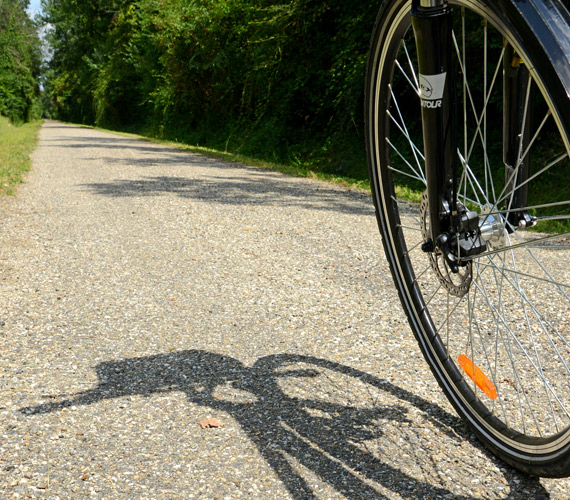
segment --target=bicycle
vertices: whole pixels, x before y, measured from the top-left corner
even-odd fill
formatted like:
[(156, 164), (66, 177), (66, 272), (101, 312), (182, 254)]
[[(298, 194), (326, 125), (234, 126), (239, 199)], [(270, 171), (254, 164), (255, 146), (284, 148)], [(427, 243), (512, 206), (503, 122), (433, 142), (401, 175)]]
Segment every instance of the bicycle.
[(383, 245), (402, 304), (425, 359), (450, 402), (480, 440), (499, 457), (522, 472), (548, 477), (570, 476), (570, 267), (565, 259), (570, 250), (570, 199), (563, 197), (570, 174), (570, 14), (561, 0), (384, 0), (372, 35), (365, 89), (367, 153), (372, 192)]

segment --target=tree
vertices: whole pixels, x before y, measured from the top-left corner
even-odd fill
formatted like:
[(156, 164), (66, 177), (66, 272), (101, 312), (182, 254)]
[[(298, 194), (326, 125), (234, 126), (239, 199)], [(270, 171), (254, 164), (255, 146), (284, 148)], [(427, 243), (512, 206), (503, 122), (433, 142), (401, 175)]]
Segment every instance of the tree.
[(39, 96), (39, 80), (41, 68), (41, 46), (36, 24), (29, 18), (26, 12), (28, 0), (0, 0), (0, 113), (14, 122), (28, 121), (34, 117), (36, 104)]
[(44, 0), (45, 23), (51, 26), (49, 38), (53, 53), (48, 84), (56, 116), (70, 121), (149, 132), (168, 137), (256, 154), (268, 155), (279, 160), (291, 154), (293, 144), (298, 151), (312, 149), (306, 143), (341, 141), (348, 135), (361, 146), (359, 137), (362, 119), (362, 92), (369, 37), (377, 7), (377, 1), (367, 0), (93, 0), (87, 2), (73, 0)]

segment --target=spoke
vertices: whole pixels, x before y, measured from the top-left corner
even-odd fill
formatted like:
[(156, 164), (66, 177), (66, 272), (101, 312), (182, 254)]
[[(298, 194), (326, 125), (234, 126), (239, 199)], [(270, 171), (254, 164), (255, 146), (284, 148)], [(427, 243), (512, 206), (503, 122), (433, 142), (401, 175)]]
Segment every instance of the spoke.
[[(516, 271), (510, 268), (506, 267), (505, 266), (505, 270), (510, 273), (515, 273), (519, 275), (537, 280), (551, 284), (561, 287), (569, 288), (570, 290), (570, 285), (549, 279), (523, 272), (519, 270)], [(479, 262), (478, 265), (486, 268), (490, 267), (494, 267), (494, 265), (486, 264), (483, 262)]]
[[(458, 199), (470, 202), (476, 205), (480, 205), (477, 200), (475, 200), (467, 196), (467, 178), (466, 173), (464, 168), (458, 187)], [(458, 148), (457, 152), (460, 159), (462, 158)], [(463, 194), (461, 191), (463, 187)], [(471, 181), (470, 182), (471, 185)]]
[[(530, 73), (528, 82), (522, 121), (521, 128), (521, 132), (519, 135), (519, 150), (517, 158), (518, 158), (516, 166), (513, 168), (513, 172), (504, 186), (498, 198), (502, 200), (509, 196), (510, 196), (509, 204), (506, 210), (510, 210), (514, 199), (512, 195), (514, 192), (515, 181), (518, 175), (519, 170), (525, 157), (521, 156), (523, 144), (523, 132), (525, 129), (526, 124), (531, 85), (532, 83)], [(532, 140), (530, 141), (526, 151), (525, 152), (525, 156), (546, 121), (546, 119), (544, 119)], [(508, 195), (503, 198), (502, 197), (511, 184), (513, 187)], [(498, 207), (499, 201), (496, 201), (490, 210), (493, 211)], [(483, 220), (483, 225), (486, 221), (487, 217)], [(547, 114), (547, 118), (550, 112), (550, 110)]]
[[(522, 295), (532, 309), (534, 313), (540, 316), (540, 321), (543, 328), (545, 324), (551, 329), (565, 346), (570, 349), (570, 344), (558, 330), (536, 307), (531, 301), (523, 290)], [(514, 286), (511, 281), (507, 273), (501, 271), (501, 273), (509, 284), (514, 288)], [(503, 268), (510, 272), (512, 272), (510, 269), (503, 266)], [(496, 269), (500, 269), (494, 264), (493, 262), (493, 266)], [(565, 366), (567, 366), (562, 357), (561, 359)], [(547, 332), (547, 337), (551, 338), (549, 334)], [(570, 375), (570, 370), (568, 367), (567, 369)], [(504, 260), (499, 257), (504, 264)], [(522, 275), (519, 271), (517, 274)]]
[[(521, 131), (519, 135), (519, 149), (517, 159), (517, 167), (522, 163), (524, 158), (530, 147), (534, 141), (534, 137), (531, 142), (530, 140), (528, 146), (525, 151), (525, 155), (522, 154), (523, 142), (524, 131), (526, 126), (526, 122), (528, 117), (528, 106), (530, 98), (530, 94), (532, 83), (530, 74), (529, 72), (528, 78), (528, 82), (526, 92), (525, 101), (522, 120), (521, 127)], [(546, 120), (545, 118), (542, 123), (537, 132), (538, 133), (544, 124)], [(548, 111), (547, 116), (548, 118), (549, 113)]]
[(406, 130), (400, 125), (396, 119), (388, 109), (386, 112), (388, 116), (389, 116), (391, 120), (398, 128), (411, 145), (413, 149), (420, 157), (423, 161), (425, 161), (425, 157), (418, 147), (414, 144), (411, 138), (408, 134)]
[[(501, 332), (501, 326), (494, 314), (492, 314), (493, 319), (495, 322), (496, 332), (494, 344), (494, 362), (495, 370), (499, 365), (499, 339), (504, 346), (505, 344), (504, 338)], [(498, 293), (498, 300), (499, 308), (502, 312), (504, 318), (504, 314), (505, 306), (503, 302), (503, 289), (502, 282), (503, 278), (501, 276), (501, 281), (498, 280), (497, 274), (495, 269), (493, 269), (492, 274)], [(503, 403), (503, 397), (499, 397), (500, 406), (503, 412), (505, 422), (508, 426), (508, 418), (506, 410)], [(502, 390), (499, 384), (496, 384), (496, 388), (499, 396), (501, 394)], [(474, 263), (478, 272), (478, 276), (482, 276), (480, 270), (478, 263)], [(508, 347), (507, 356), (510, 351), (510, 343), (507, 343)], [(524, 421), (524, 414), (523, 416), (523, 423)]]
[(404, 51), (405, 51), (409, 67), (412, 73), (414, 79), (415, 85), (414, 87), (417, 91), (419, 96), (419, 88), (420, 88), (417, 76), (413, 65), (409, 54), (405, 40), (404, 39), (402, 40)]
[[(520, 154), (519, 162), (521, 163), (529, 153), (530, 149), (539, 135), (546, 122), (551, 115), (550, 109), (540, 124), (531, 140), (530, 140), (528, 145), (524, 152)], [(527, 92), (527, 99), (529, 98), (528, 94), (530, 93), (530, 86), (532, 82), (529, 82), (529, 89)], [(530, 75), (528, 80), (531, 80)], [(522, 143), (520, 148), (522, 150)]]
[[(527, 351), (511, 328), (508, 325), (503, 315), (501, 315), (487, 297), (487, 304), (492, 314), (497, 316), (501, 321), (506, 331), (509, 335), (507, 337), (507, 343), (509, 338), (513, 339), (515, 343), (528, 361), (533, 369), (543, 381), (548, 389), (552, 394), (566, 415), (570, 417), (570, 414), (566, 408), (565, 404), (561, 401), (543, 373), (537, 367), (530, 356)], [(513, 365), (513, 370), (516, 372), (515, 375), (519, 380), (518, 373)], [(480, 285), (474, 280), (475, 287), (480, 288)], [(511, 349), (506, 349), (510, 352), (509, 357), (513, 354)], [(496, 265), (495, 268), (500, 270)], [(481, 286), (485, 286), (482, 282)], [(532, 413), (532, 408), (530, 408), (530, 409)]]
[[(569, 376), (570, 374), (570, 368), (564, 358), (564, 357), (556, 345), (552, 336), (548, 333), (548, 327), (556, 334), (555, 337), (561, 340), (564, 345), (569, 348), (568, 343), (563, 337), (555, 326), (546, 318), (544, 316), (536, 307), (524, 293), (522, 296), (532, 311), (540, 325), (546, 337), (556, 352), (556, 353)], [(514, 289), (514, 286), (507, 277), (509, 283)]]
[[(490, 203), (486, 196), (486, 193), (480, 185), (476, 177), (469, 166), (459, 152), (458, 152), (461, 162), (464, 167), (466, 173), (475, 196), (477, 200), (478, 205), (481, 207), (485, 205), (489, 205)], [(474, 185), (473, 184), (473, 180), (481, 193), (484, 199), (485, 203), (481, 204), (480, 200)]]
[(448, 360), (449, 358), (449, 342), (450, 334), (449, 319), (452, 313), (457, 307), (461, 301), (458, 301), (452, 312), (449, 311), (450, 296), (449, 292), (446, 296), (446, 310), (447, 314), (443, 324), (438, 328), (438, 332), (444, 325), (446, 328), (446, 344), (445, 344), (447, 355)]
[[(557, 284), (552, 275), (545, 267), (542, 263), (534, 254), (531, 249), (532, 248), (527, 247), (526, 249), (531, 258), (536, 262), (545, 274), (552, 282)], [(568, 302), (570, 302), (570, 298), (565, 292), (562, 288), (561, 286), (557, 286), (558, 289), (561, 294), (565, 297)]]
[(438, 282), (438, 285), (434, 292), (433, 292), (431, 296), (427, 301), (426, 303), (424, 300), (424, 306), (422, 307), (422, 311), (425, 311), (435, 296), (442, 287), (442, 286), (441, 282)]
[[(521, 381), (520, 376), (516, 367), (512, 348), (510, 344), (511, 337), (515, 342), (515, 343), (537, 371), (534, 364), (525, 349), (520, 342), (505, 320), (504, 313), (499, 312), (491, 302), (490, 299), (484, 290), (484, 284), (482, 281), (480, 286), (477, 282), (473, 282), (485, 298), (488, 306), (496, 322), (498, 318), (504, 327), (507, 334), (506, 339), (501, 335), (502, 340), (505, 347), (505, 351), (509, 358), (512, 370), (517, 383), (517, 386), (522, 388), (523, 394), (527, 400), (527, 404), (535, 422), (537, 422), (532, 407), (528, 402), (524, 388), (524, 385)], [(523, 433), (527, 433), (523, 407), (521, 399), (521, 392), (515, 388), (515, 392), (518, 400), (522, 421), (523, 429)], [(537, 423), (537, 428), (540, 434), (540, 429)], [(541, 374), (538, 375), (543, 377)]]
[(425, 269), (418, 275), (416, 275), (412, 281), (412, 282), (417, 284), (419, 280), (427, 271), (431, 269), (431, 265), (429, 263)]
[[(497, 77), (499, 73), (499, 69), (502, 68), (502, 62), (505, 50), (504, 46), (501, 52), (499, 58), (487, 97), (487, 99), (484, 103), (481, 115), (477, 113), (471, 92), (469, 84), (464, 77), (464, 107), (466, 106), (465, 91), (469, 99), (474, 116), (477, 124), (476, 128), (476, 132), (472, 140), (469, 150), (465, 157), (467, 162), (469, 161), (477, 137), (479, 137), (483, 143), (486, 143), (481, 131), (481, 123), (483, 119), (483, 115), (486, 115), (487, 107)], [(459, 63), (461, 67), (461, 71), (466, 74), (461, 62), (461, 56), (455, 35), (453, 32), (452, 35), (456, 51), (459, 59)]]
[[(411, 211), (404, 210), (403, 212), (406, 217), (408, 217), (412, 218), (414, 222), (415, 222), (419, 225), (421, 225), (421, 222), (418, 216), (410, 212)], [(399, 207), (403, 205), (403, 202), (392, 195), (390, 197), (398, 206)], [(398, 211), (401, 212), (400, 208), (398, 208)]]
[(392, 87), (390, 85), (390, 90), (391, 96), (401, 121), (402, 126), (405, 131), (405, 135), (408, 140), (414, 156), (416, 165), (417, 165), (419, 170), (421, 170), (421, 164), (416, 154), (416, 147), (412, 140), (408, 130), (407, 129), (405, 121), (401, 113), (397, 100), (393, 91)]
[(552, 235), (547, 236), (533, 240), (530, 242), (524, 242), (504, 247), (499, 249), (488, 251), (478, 255), (466, 257), (461, 260), (467, 261), (472, 260), (478, 258), (482, 258), (486, 256), (505, 252), (507, 251), (525, 247), (527, 247), (532, 243), (549, 240), (565, 236), (570, 236), (570, 232), (565, 232), (567, 233), (563, 233)]
[[(504, 305), (502, 299), (502, 293), (499, 297), (499, 302), (500, 312), (492, 305), (484, 283), (480, 279), (481, 287), (475, 283), (476, 288), (480, 290), (487, 303), (491, 309), (491, 313), (497, 329), (497, 333), (506, 349), (505, 351), (510, 362), (513, 373), (518, 384), (522, 385), (515, 366), (513, 353), (508, 334), (505, 343), (505, 338), (502, 334), (500, 318), (504, 324), (505, 322), (504, 318), (505, 316)], [(523, 431), (526, 435), (526, 422), (519, 392), (515, 390), (517, 393), (517, 397), (519, 404), (519, 408), (521, 416), (523, 428)], [(500, 286), (496, 280), (495, 281), (498, 287)], [(502, 288), (497, 288), (501, 290)]]
[[(563, 356), (548, 331), (549, 327), (563, 343), (568, 347), (570, 346), (560, 333), (536, 307), (530, 300), (518, 282), (514, 284), (509, 277), (499, 267), (494, 264), (493, 265), (503, 276), (511, 287), (520, 295), (525, 311), (525, 316), (527, 321), (528, 329), (532, 345), (535, 351), (539, 372), (544, 383), (550, 406), (554, 424), (558, 432), (558, 425), (552, 402), (550, 395), (551, 391), (561, 408), (570, 418), (570, 415), (566, 409), (565, 405), (561, 402), (551, 386), (547, 383), (546, 379), (543, 375), (543, 370), (539, 355), (528, 316), (526, 312), (526, 306), (530, 307), (539, 323), (549, 342), (555, 351), (567, 372), (570, 376), (570, 369)], [(523, 349), (526, 356), (532, 362), (530, 355)]]
[[(540, 222), (554, 220), (559, 220), (570, 219), (570, 214), (568, 215), (561, 215), (543, 216), (537, 217), (537, 222)], [(561, 248), (565, 248), (567, 249), (569, 247), (559, 247)]]
[[(510, 252), (512, 261), (513, 268), (515, 272), (513, 276), (516, 285), (515, 290), (519, 295), (525, 319), (528, 329), (531, 344), (533, 348), (537, 363), (540, 373), (544, 373), (543, 365), (538, 350), (532, 326), (528, 314), (526, 301), (530, 302), (521, 287), (518, 274), (517, 273), (517, 267), (514, 252)], [(546, 384), (544, 379), (544, 387), (546, 391), (551, 412), (557, 433), (558, 431), (558, 427), (551, 398)], [(549, 337), (544, 324), (537, 314), (535, 312), (535, 316), (539, 321), (540, 325), (545, 333)], [(502, 261), (501, 257), (498, 258)]]
[(463, 202), (464, 206), (466, 202), (474, 203), (472, 204), (476, 205), (479, 205), (479, 203), (475, 200), (463, 194), (458, 193), (458, 199)]
[(459, 186), (460, 186), (459, 193), (461, 190), (461, 186), (463, 186), (463, 191), (462, 195), (464, 200), (469, 200), (478, 205), (477, 201), (473, 200), (472, 199), (467, 197), (467, 189), (468, 177), (465, 169), (463, 169)]
[(509, 213), (517, 211), (528, 211), (533, 209), (544, 208), (549, 208), (557, 206), (561, 206), (570, 204), (570, 200), (565, 201), (555, 202), (529, 206), (513, 209), (508, 209), (501, 212), (504, 213)]
[(417, 180), (422, 181), (423, 179), (408, 173), (395, 168), (391, 166), (388, 166), (389, 169), (393, 171), (409, 177)]
[[(491, 83), (488, 89), (486, 87), (485, 90), (486, 96), (480, 116), (478, 117), (473, 105), (473, 111), (476, 119), (476, 130), (479, 131), (473, 138), (469, 148), (469, 152), (466, 158), (469, 160), (474, 147), (476, 140), (478, 134), (481, 139), (480, 126), (481, 122), (487, 114), (487, 107), (491, 97), (493, 89), (497, 80), (497, 78), (500, 73), (499, 69), (502, 69), (505, 49), (504, 46), (499, 56), (499, 57)], [(488, 161), (488, 157), (486, 156), (487, 163), (489, 167), (489, 174), (491, 174), (490, 165)], [(486, 141), (483, 140), (485, 148), (486, 145)], [(471, 100), (472, 104), (474, 103), (471, 98)], [(470, 99), (471, 97), (469, 93)]]
[(386, 141), (389, 145), (405, 163), (410, 169), (414, 175), (404, 172), (393, 167), (389, 166), (390, 169), (418, 180), (426, 184), (427, 182), (425, 178), (421, 176), (421, 172), (416, 171), (412, 165), (408, 161), (400, 152), (391, 142), (386, 136)]
[(406, 226), (401, 224), (397, 224), (396, 227), (399, 228), (415, 231), (421, 231), (421, 229), (416, 227)]
[(421, 239), (419, 242), (414, 245), (413, 246), (413, 247), (404, 252), (403, 255), (406, 256), (410, 255), (411, 252), (420, 247), (420, 246), (423, 242)]
[[(534, 174), (530, 177), (513, 188), (513, 191), (515, 191), (519, 188), (525, 185), (561, 161), (568, 157), (568, 153), (565, 153), (560, 156), (544, 167), (538, 172)], [(505, 199), (506, 199), (508, 195), (504, 195), (504, 196), (496, 201), (495, 205), (497, 206)], [(521, 209), (516, 209), (519, 210)]]
[[(503, 300), (503, 287), (502, 285), (503, 277), (501, 277), (501, 281), (498, 280), (496, 271), (497, 270), (493, 269), (492, 273), (498, 292), (498, 300), (501, 311), (503, 311), (503, 317), (504, 315), (504, 310), (505, 306)], [(495, 353), (494, 360), (495, 358), (495, 367), (498, 367), (499, 359), (499, 340), (503, 341), (503, 336), (501, 333), (499, 324), (497, 324), (497, 332), (494, 343)], [(507, 413), (504, 407), (503, 403), (503, 399), (501, 396), (500, 403), (501, 407), (503, 411), (503, 415), (505, 416), (505, 421), (507, 421)], [(479, 266), (476, 265), (478, 272), (480, 272)], [(502, 392), (502, 390), (499, 386), (499, 392)]]
[[(499, 394), (500, 390), (500, 387), (497, 380), (498, 352), (497, 348), (498, 344), (497, 340), (499, 335), (500, 327), (499, 323), (495, 320), (497, 334), (495, 337), (495, 350), (494, 363), (491, 362), (487, 349), (487, 345), (485, 341), (486, 336), (482, 332), (479, 323), (473, 313), (473, 319), (475, 328), (478, 334), (479, 341), (482, 348), (488, 370), (485, 370), (486, 373), (490, 373), (493, 382)], [(507, 415), (503, 405), (502, 397), (498, 399), (506, 422), (508, 421)], [(475, 303), (477, 291), (475, 287), (473, 302), (473, 308), (475, 311)], [(502, 309), (502, 301), (499, 293), (499, 302)], [(477, 264), (475, 265), (478, 275), (479, 271)], [(473, 353), (473, 360), (475, 363), (475, 357)], [(496, 287), (500, 290), (498, 283)], [(496, 275), (494, 274), (495, 282), (496, 280)], [(495, 401), (493, 401), (493, 406), (495, 405)]]
[[(398, 60), (396, 59), (395, 63), (396, 65), (399, 69), (404, 77), (408, 82), (417, 95), (420, 96), (420, 93), (417, 84), (415, 86), (414, 84), (400, 64)], [(415, 74), (414, 77), (415, 79)]]
[[(472, 360), (475, 364), (477, 360), (475, 359), (474, 350), (473, 336), (472, 329), (475, 322), (474, 320), (475, 302), (477, 293), (477, 289), (472, 290), (471, 286), (467, 294), (468, 316), (468, 327), (467, 344), (465, 349), (465, 353), (467, 356), (469, 347), (471, 347), (471, 352), (468, 357)], [(474, 393), (476, 394), (476, 387), (475, 380), (472, 380)]]
[[(507, 209), (499, 211), (494, 211), (486, 212), (484, 221), (479, 225), (482, 226), (490, 215), (504, 215), (510, 213), (522, 211), (528, 211), (533, 209), (544, 208), (549, 208), (557, 206), (561, 206), (570, 204), (570, 200), (563, 201), (536, 205), (528, 206), (512, 209)], [(570, 215), (556, 215), (552, 217), (561, 219), (570, 218)], [(547, 220), (548, 216), (545, 216), (538, 219)], [(511, 226), (515, 230), (519, 228)], [(563, 233), (557, 235), (561, 237)]]

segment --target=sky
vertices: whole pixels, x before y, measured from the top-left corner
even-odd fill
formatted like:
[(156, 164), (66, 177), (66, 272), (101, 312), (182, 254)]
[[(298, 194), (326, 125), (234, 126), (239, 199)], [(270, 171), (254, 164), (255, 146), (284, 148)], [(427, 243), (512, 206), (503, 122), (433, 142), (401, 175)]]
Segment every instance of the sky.
[(29, 7), (28, 11), (29, 10), (32, 14), (38, 13), (41, 10), (40, 5), (40, 1), (42, 0), (30, 0)]

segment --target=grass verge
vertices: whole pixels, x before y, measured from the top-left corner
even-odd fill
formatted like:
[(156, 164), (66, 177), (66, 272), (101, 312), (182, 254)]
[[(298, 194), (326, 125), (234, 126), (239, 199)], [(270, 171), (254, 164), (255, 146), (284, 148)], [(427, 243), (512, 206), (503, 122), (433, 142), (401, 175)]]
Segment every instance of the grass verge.
[(16, 186), (22, 182), (23, 176), (30, 168), (31, 164), (30, 155), (37, 143), (39, 130), (43, 122), (37, 121), (18, 126), (12, 125), (7, 118), (0, 116), (0, 195), (14, 195), (16, 191)]

